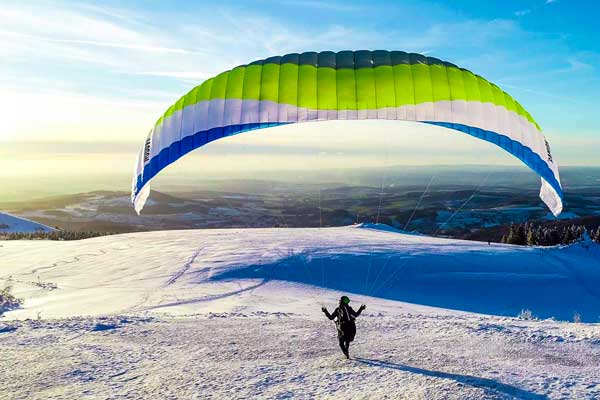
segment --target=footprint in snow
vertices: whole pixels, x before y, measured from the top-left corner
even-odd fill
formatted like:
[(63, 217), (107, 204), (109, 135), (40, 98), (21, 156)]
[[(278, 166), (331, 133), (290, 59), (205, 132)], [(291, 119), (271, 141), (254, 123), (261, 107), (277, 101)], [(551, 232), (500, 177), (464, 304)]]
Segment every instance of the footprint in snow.
[(109, 324), (97, 323), (92, 330), (93, 331), (100, 331), (113, 330), (118, 328), (118, 326), (114, 324)]

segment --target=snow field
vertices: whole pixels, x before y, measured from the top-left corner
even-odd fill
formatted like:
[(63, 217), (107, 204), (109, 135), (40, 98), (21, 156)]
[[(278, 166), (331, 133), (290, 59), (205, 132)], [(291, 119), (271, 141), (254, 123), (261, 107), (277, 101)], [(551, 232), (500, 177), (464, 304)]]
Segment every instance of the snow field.
[(316, 320), (281, 314), (210, 314), (180, 317), (141, 318), (117, 316), (100, 319), (71, 318), (66, 320), (14, 321), (9, 324), (13, 331), (0, 333), (3, 361), (0, 365), (0, 392), (7, 399), (87, 398), (122, 399), (154, 398), (241, 399), (253, 398), (418, 399), (594, 399), (600, 397), (600, 373), (597, 368), (600, 359), (599, 334), (572, 324), (545, 321), (535, 322), (475, 315), (433, 315), (416, 312), (409, 307), (392, 316), (367, 313), (358, 320), (358, 336), (351, 348), (352, 360), (345, 360), (337, 347), (334, 325), (326, 319)]
[[(380, 226), (353, 227), (313, 229), (252, 229), (150, 232), (102, 237), (73, 242), (13, 241), (0, 243), (0, 285), (12, 284), (16, 295), (25, 299), (23, 308), (6, 313), (0, 323), (0, 399), (160, 398), (237, 399), (257, 398), (414, 399), (600, 399), (600, 347), (599, 246), (587, 242), (561, 248), (528, 248), (416, 236)], [(365, 302), (368, 308), (357, 321), (358, 337), (351, 347), (352, 360), (346, 361), (337, 347), (335, 326), (319, 312), (322, 304), (333, 310), (341, 294), (349, 294), (355, 307)], [(514, 317), (525, 307), (538, 317), (570, 320), (577, 311), (587, 323), (563, 322), (551, 319), (525, 321)]]

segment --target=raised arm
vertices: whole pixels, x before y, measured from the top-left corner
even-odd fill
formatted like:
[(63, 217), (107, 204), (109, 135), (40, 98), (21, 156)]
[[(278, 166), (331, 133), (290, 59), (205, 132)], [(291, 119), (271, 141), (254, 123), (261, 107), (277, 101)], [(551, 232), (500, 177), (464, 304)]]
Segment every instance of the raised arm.
[(327, 307), (322, 307), (322, 310), (328, 319), (333, 320), (337, 314), (337, 307), (336, 310), (332, 313), (334, 314), (330, 314), (326, 308)]
[(361, 314), (364, 309), (366, 309), (366, 307), (363, 303), (358, 310), (359, 311), (355, 311), (350, 307), (349, 306), (352, 316), (357, 317)]

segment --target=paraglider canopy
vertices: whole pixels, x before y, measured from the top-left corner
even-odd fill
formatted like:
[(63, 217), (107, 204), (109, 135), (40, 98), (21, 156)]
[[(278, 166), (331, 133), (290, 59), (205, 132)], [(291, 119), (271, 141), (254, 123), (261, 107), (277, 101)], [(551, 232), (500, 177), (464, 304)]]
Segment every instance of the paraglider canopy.
[(563, 196), (558, 167), (540, 127), (528, 112), (508, 94), (489, 81), (451, 63), (418, 54), (384, 50), (370, 51), (356, 51), (295, 53), (267, 58), (234, 68), (207, 80), (182, 97), (165, 112), (150, 131), (139, 153), (133, 177), (132, 200), (136, 212), (140, 213), (150, 192), (149, 182), (163, 169), (191, 151), (215, 140), (250, 130), (310, 121), (373, 119), (408, 120), (450, 128), (495, 144), (519, 159), (541, 177), (540, 197), (555, 215), (559, 215), (563, 207)]

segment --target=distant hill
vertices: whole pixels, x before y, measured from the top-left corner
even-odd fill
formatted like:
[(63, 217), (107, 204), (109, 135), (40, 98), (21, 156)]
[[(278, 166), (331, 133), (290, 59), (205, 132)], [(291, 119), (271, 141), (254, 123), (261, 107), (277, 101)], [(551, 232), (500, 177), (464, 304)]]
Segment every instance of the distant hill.
[(41, 231), (48, 232), (56, 230), (50, 227), (27, 219), (14, 216), (4, 213), (0, 213), (0, 233), (26, 233), (41, 232)]
[[(320, 182), (315, 175), (295, 177), (291, 173), (285, 181), (262, 179), (234, 179), (170, 182), (168, 186), (155, 185), (141, 217), (132, 208), (129, 192), (100, 190), (19, 201), (0, 202), (0, 209), (15, 216), (31, 219), (63, 231), (124, 233), (159, 230), (268, 227), (322, 227), (345, 226), (356, 223), (380, 222), (401, 230), (464, 239), (499, 241), (512, 225), (528, 221), (557, 222), (538, 197), (539, 185), (534, 174), (516, 169), (490, 168), (407, 168), (403, 170), (392, 168), (355, 171), (360, 177), (354, 180), (354, 175), (324, 176)], [(563, 168), (561, 172), (565, 186), (565, 210), (560, 217), (560, 224), (581, 224), (579, 219), (584, 218), (589, 230), (599, 225), (592, 219), (600, 217), (600, 168)]]

